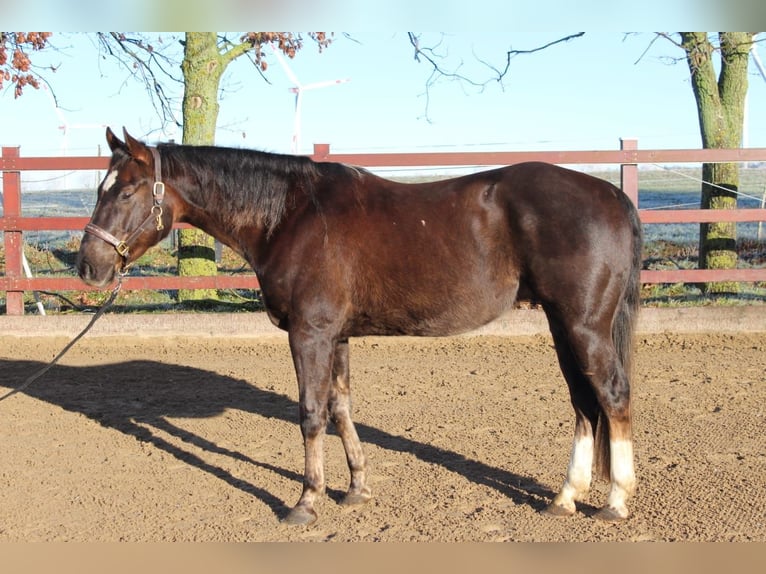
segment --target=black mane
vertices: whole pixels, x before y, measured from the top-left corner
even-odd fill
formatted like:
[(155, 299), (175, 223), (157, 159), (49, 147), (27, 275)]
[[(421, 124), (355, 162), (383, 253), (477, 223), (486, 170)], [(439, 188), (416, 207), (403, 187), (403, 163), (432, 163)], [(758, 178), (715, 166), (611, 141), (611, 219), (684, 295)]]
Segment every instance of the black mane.
[(315, 182), (320, 173), (319, 165), (307, 157), (276, 154), (252, 150), (211, 146), (198, 146), (163, 144), (157, 147), (161, 151), (163, 176), (173, 180), (189, 202), (207, 211), (222, 215), (236, 230), (257, 220), (265, 225), (267, 233), (271, 232), (282, 219), (292, 196), (296, 192), (305, 193), (313, 199)]

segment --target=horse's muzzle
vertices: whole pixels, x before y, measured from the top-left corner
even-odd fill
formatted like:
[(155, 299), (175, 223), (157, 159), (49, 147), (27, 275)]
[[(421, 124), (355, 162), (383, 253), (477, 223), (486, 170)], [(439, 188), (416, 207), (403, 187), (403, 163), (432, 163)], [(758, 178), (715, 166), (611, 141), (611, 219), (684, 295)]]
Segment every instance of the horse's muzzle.
[(114, 251), (110, 251), (110, 261), (105, 261), (101, 263), (97, 263), (86, 254), (81, 246), (76, 263), (76, 270), (81, 280), (92, 287), (102, 288), (108, 285), (114, 280), (117, 269), (117, 264), (123, 261), (115, 261), (114, 255)]

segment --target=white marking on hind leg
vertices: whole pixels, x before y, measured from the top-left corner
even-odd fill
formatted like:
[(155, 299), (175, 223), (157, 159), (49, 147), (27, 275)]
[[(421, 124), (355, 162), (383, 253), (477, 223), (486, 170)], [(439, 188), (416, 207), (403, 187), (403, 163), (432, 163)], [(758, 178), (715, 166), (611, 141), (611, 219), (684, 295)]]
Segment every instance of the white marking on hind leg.
[(611, 469), (610, 474), (611, 486), (606, 505), (610, 509), (614, 511), (620, 518), (627, 518), (629, 513), (626, 504), (627, 499), (635, 492), (636, 482), (634, 467), (633, 448), (632, 441), (623, 439), (610, 440), (611, 457), (610, 462)]
[(590, 488), (592, 477), (592, 466), (594, 450), (594, 440), (590, 433), (582, 435), (575, 435), (567, 475), (561, 490), (552, 503), (571, 513), (575, 513), (575, 501), (579, 500), (587, 493)]

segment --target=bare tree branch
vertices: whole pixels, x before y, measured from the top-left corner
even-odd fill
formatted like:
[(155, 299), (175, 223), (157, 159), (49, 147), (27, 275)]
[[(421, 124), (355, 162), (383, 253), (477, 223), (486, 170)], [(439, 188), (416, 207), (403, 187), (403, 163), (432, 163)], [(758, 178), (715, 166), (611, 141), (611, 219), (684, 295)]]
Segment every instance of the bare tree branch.
[[(635, 63), (638, 64), (646, 55), (657, 40), (662, 39), (667, 41), (682, 51), (683, 55), (675, 56), (662, 55), (659, 59), (669, 64), (676, 64), (687, 61), (686, 48), (683, 41), (683, 32), (679, 33), (655, 32), (652, 40)], [(713, 52), (721, 53), (720, 33), (718, 34), (708, 34), (709, 39)], [(747, 42), (742, 46), (746, 46), (748, 51), (753, 44), (757, 44), (761, 42), (766, 42), (766, 36), (760, 39), (753, 35), (752, 41)]]
[[(654, 37), (644, 50), (639, 57), (633, 64), (636, 65), (641, 62), (641, 61), (649, 51), (658, 39), (665, 37), (671, 41), (674, 40), (670, 39), (666, 33), (656, 33)], [(680, 47), (680, 43), (678, 46)]]
[(534, 48), (522, 50), (511, 49), (506, 52), (504, 65), (500, 68), (478, 57), (474, 53), (474, 58), (492, 72), (489, 77), (478, 78), (470, 77), (460, 72), (463, 67), (463, 61), (453, 70), (446, 70), (440, 60), (444, 61), (445, 55), (438, 52), (443, 42), (443, 36), (435, 46), (422, 46), (420, 35), (408, 31), (408, 38), (414, 49), (414, 60), (419, 63), (425, 62), (431, 66), (431, 72), (426, 81), (426, 89), (425, 93), (426, 101), (424, 116), (429, 122), (428, 113), (430, 98), (430, 90), (436, 82), (442, 79), (454, 80), (477, 88), (481, 91), (491, 84), (496, 83), (503, 89), (503, 82), (510, 70), (511, 60), (517, 56), (532, 54), (546, 49), (558, 44), (568, 42), (584, 35), (584, 32), (575, 33), (555, 40)]
[(151, 97), (152, 104), (162, 121), (180, 126), (181, 122), (177, 115), (176, 109), (171, 96), (167, 92), (163, 84), (168, 80), (179, 85), (183, 85), (183, 80), (178, 73), (173, 73), (178, 63), (171, 57), (167, 56), (142, 36), (129, 36), (125, 33), (113, 32), (97, 32), (98, 43), (101, 50), (105, 53), (115, 58), (130, 74), (138, 77), (144, 82)]

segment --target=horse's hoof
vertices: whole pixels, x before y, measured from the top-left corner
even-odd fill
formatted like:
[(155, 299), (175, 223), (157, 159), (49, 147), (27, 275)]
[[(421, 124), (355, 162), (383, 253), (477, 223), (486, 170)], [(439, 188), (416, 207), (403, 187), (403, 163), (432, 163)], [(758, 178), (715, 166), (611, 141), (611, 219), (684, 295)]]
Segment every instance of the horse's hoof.
[(574, 509), (571, 510), (555, 503), (551, 503), (540, 512), (545, 515), (559, 518), (560, 517), (568, 517), (574, 515)]
[(294, 507), (282, 521), (284, 523), (290, 525), (309, 525), (314, 523), (317, 519), (317, 514), (313, 509), (302, 507)]
[(341, 505), (346, 506), (352, 506), (361, 505), (367, 503), (371, 498), (371, 494), (368, 492), (356, 493), (352, 493), (350, 492), (345, 495), (341, 502)]
[(625, 521), (628, 517), (627, 510), (624, 514), (613, 508), (608, 506), (606, 506), (599, 510), (594, 516), (596, 519), (607, 522), (612, 522), (612, 523)]

